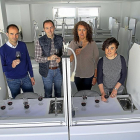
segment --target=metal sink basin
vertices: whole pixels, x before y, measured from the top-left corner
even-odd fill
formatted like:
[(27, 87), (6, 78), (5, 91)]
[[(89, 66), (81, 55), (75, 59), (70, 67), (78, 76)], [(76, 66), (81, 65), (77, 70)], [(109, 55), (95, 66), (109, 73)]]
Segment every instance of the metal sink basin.
[[(63, 112), (63, 100), (57, 100), (55, 104), (55, 100), (51, 100), (50, 103), (49, 110), (49, 114), (55, 114), (56, 112), (54, 111), (57, 111), (57, 114), (62, 114)], [(57, 110), (54, 109), (58, 108), (57, 109)]]
[[(131, 99), (130, 101), (129, 97), (118, 97), (117, 99), (124, 111), (131, 111)], [(133, 109), (136, 110), (137, 110), (137, 109), (133, 103)]]

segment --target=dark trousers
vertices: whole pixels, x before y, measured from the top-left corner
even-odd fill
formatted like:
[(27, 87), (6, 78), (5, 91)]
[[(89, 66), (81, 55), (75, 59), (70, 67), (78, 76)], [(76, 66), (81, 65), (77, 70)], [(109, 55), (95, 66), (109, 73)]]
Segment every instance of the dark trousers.
[(75, 83), (78, 91), (83, 90), (91, 90), (92, 84), (92, 80), (94, 76), (93, 74), (93, 76), (89, 78), (85, 78), (75, 77)]

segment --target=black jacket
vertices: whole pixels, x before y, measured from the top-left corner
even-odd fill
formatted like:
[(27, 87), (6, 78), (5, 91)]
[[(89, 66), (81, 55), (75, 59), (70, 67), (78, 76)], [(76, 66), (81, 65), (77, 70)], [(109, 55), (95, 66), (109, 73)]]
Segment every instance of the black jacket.
[[(48, 35), (45, 35), (40, 38), (39, 39), (39, 43), (42, 49), (42, 56), (47, 57), (51, 56), (50, 55), (51, 47), (51, 39), (46, 36)], [(59, 52), (58, 56), (61, 57), (62, 55), (63, 39), (61, 36), (57, 35), (54, 34), (54, 47), (59, 50)], [(45, 63), (39, 63), (39, 73), (42, 75), (40, 76), (47, 77), (48, 72), (49, 68), (49, 65), (50, 61), (49, 61)], [(60, 61), (59, 66), (62, 73), (62, 62), (61, 63)]]

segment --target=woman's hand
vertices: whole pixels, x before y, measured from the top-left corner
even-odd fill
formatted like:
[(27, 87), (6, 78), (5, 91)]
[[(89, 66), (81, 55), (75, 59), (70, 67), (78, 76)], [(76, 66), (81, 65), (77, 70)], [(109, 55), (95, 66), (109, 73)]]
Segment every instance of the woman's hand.
[(104, 90), (103, 84), (102, 83), (98, 85), (99, 87), (99, 88), (101, 95), (101, 100), (105, 102), (107, 101), (104, 96), (106, 95), (105, 91)]
[(94, 76), (92, 80), (92, 85), (94, 86), (96, 84), (97, 80)]
[(81, 51), (81, 49), (76, 49), (75, 52), (76, 55), (79, 55)]
[(105, 102), (107, 101), (107, 98), (106, 100), (104, 96), (106, 95), (104, 94), (102, 95), (101, 96), (101, 100)]
[(111, 93), (110, 97), (113, 98), (117, 96), (117, 90), (113, 89)]

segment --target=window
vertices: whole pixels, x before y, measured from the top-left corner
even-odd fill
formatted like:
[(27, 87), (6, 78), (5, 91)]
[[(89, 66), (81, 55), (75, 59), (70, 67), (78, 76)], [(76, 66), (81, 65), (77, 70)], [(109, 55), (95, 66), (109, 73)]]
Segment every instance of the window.
[(78, 8), (78, 17), (98, 17), (99, 15), (99, 8), (98, 7), (94, 7), (92, 8)]
[(99, 7), (88, 7), (84, 8), (78, 8), (78, 21), (84, 21), (90, 24), (90, 21), (92, 23), (93, 27), (94, 28), (98, 28), (99, 26)]
[(96, 18), (97, 22), (97, 26), (100, 26), (98, 25), (99, 23), (99, 7), (86, 7), (84, 8), (53, 8), (53, 16), (55, 20), (56, 28), (58, 29), (62, 29), (62, 26), (63, 20), (66, 24), (68, 29), (72, 29), (73, 28), (75, 23), (75, 19), (77, 19), (77, 21), (78, 21), (82, 20), (87, 22), (88, 24), (89, 22), (89, 21), (93, 23), (94, 25), (94, 21)]
[(75, 17), (75, 8), (54, 8), (53, 13), (54, 13), (54, 17), (60, 17), (58, 18), (63, 17)]
[(61, 29), (62, 29), (62, 25), (63, 21), (63, 19), (66, 24), (68, 29), (72, 29), (74, 26), (74, 21), (75, 17), (76, 13), (75, 15), (76, 11), (75, 13), (75, 8), (54, 8), (53, 11), (53, 16), (56, 22), (55, 21), (56, 25), (56, 28)]

